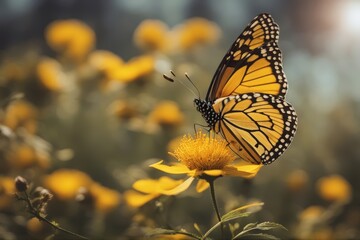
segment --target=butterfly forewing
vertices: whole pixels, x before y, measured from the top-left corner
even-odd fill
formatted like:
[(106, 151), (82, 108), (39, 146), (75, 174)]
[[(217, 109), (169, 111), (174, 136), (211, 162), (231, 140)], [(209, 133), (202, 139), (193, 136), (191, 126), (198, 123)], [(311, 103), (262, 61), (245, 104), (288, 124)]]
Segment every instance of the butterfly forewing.
[(292, 106), (281, 98), (277, 98), (271, 95), (256, 93), (250, 93), (241, 95), (227, 97), (217, 100), (214, 105), (214, 110), (220, 115), (220, 120), (215, 124), (214, 128), (215, 132), (220, 133), (229, 144), (229, 147), (241, 158), (249, 162), (257, 164), (269, 164), (279, 157), (287, 148), (291, 142), (295, 134), (297, 125), (297, 118), (296, 113)]
[[(252, 21), (244, 30), (236, 40), (222, 60), (214, 76), (206, 96), (206, 100), (211, 101), (215, 100), (217, 98), (225, 96), (223, 95), (219, 96), (219, 89), (222, 89), (233, 73), (238, 70), (245, 60), (247, 58), (251, 55), (252, 51), (262, 46), (267, 42), (277, 42), (279, 37), (279, 28), (272, 18), (269, 14), (263, 13), (254, 18)], [(238, 81), (237, 84), (241, 84)]]
[(282, 55), (279, 48), (275, 42), (268, 42), (261, 47), (256, 49), (250, 54), (247, 57), (239, 66), (236, 66), (236, 70), (229, 76), (228, 80), (222, 83), (222, 87), (217, 90), (216, 94), (216, 98), (219, 98), (232, 95), (236, 95), (253, 92), (262, 93), (285, 97), (287, 89), (287, 80), (282, 68)]

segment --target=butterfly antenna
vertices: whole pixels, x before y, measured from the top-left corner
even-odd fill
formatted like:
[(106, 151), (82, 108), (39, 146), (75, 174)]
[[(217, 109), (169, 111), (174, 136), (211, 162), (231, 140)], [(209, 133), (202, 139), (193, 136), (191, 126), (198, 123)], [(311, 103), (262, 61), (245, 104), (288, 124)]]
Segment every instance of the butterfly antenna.
[[(163, 78), (170, 82), (175, 82), (176, 75), (175, 74), (171, 69), (170, 72), (171, 73), (173, 77), (169, 77), (168, 75), (164, 74), (163, 73)], [(182, 81), (177, 81), (179, 82), (187, 89), (197, 98), (200, 96), (198, 95), (187, 85)], [(189, 79), (193, 86), (194, 86), (194, 85), (188, 77), (187, 75), (188, 80)], [(199, 94), (199, 92), (198, 89), (195, 86), (195, 88)]]
[(200, 93), (198, 89), (194, 83), (190, 78), (186, 72), (185, 71), (185, 76), (194, 88), (196, 90), (198, 98), (200, 98)]

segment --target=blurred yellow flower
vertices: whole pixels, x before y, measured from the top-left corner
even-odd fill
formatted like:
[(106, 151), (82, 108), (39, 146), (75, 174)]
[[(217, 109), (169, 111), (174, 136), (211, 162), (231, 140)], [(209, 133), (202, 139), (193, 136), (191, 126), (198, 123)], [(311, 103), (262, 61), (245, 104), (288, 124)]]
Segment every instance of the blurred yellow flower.
[(63, 88), (63, 84), (64, 74), (62, 68), (62, 67), (58, 61), (54, 59), (45, 57), (41, 59), (37, 65), (36, 70), (37, 76), (40, 81), (41, 84), (47, 89), (55, 92), (59, 91)]
[(42, 231), (44, 229), (45, 225), (43, 224), (46, 224), (42, 222), (38, 219), (34, 217), (30, 219), (29, 219), (26, 224), (26, 226), (27, 230), (31, 233), (38, 233)]
[(91, 53), (88, 60), (90, 65), (91, 66), (108, 78), (112, 78), (114, 74), (114, 73), (120, 66), (124, 64), (124, 61), (117, 55), (109, 51), (103, 50), (96, 50)]
[(335, 233), (331, 227), (324, 227), (314, 231), (309, 238), (309, 239), (324, 240), (335, 240), (339, 238), (335, 235)]
[(34, 106), (27, 102), (25, 101), (19, 100), (17, 101), (13, 101), (6, 109), (4, 118), (3, 123), (5, 125), (13, 130), (15, 130), (18, 128), (22, 127), (26, 129), (28, 133), (34, 134), (35, 133), (37, 129), (37, 125), (36, 118), (38, 113)]
[(139, 114), (135, 106), (127, 101), (123, 100), (117, 100), (112, 103), (111, 104), (109, 107), (110, 114), (115, 116), (120, 119), (124, 119), (127, 120), (136, 116)]
[(44, 185), (57, 197), (62, 200), (69, 200), (74, 199), (79, 189), (79, 188), (83, 187), (87, 189), (90, 187), (93, 182), (91, 178), (85, 173), (77, 170), (71, 169), (59, 169), (44, 178)]
[(6, 152), (5, 157), (8, 163), (12, 168), (19, 169), (26, 168), (34, 166), (37, 166), (43, 169), (47, 169), (50, 165), (50, 156), (47, 152), (43, 151), (37, 150), (32, 146), (29, 145), (25, 143), (18, 143), (20, 144), (16, 144), (12, 145), (10, 149)]
[(24, 144), (20, 144), (16, 146), (15, 146), (7, 152), (6, 157), (6, 158), (10, 165), (11, 165), (16, 168), (24, 168), (29, 167), (35, 164), (36, 162), (36, 156), (35, 149), (28, 145)]
[(120, 202), (120, 196), (119, 192), (116, 191), (103, 186), (97, 183), (93, 183), (90, 187), (89, 192), (90, 190), (90, 192), (94, 198), (95, 202), (95, 208), (100, 211), (103, 212), (108, 212), (118, 206)]
[(141, 22), (136, 29), (133, 37), (136, 45), (141, 48), (147, 50), (156, 50), (163, 51), (167, 50), (169, 42), (168, 34), (169, 30), (168, 26), (164, 23), (159, 20), (148, 19)]
[(110, 78), (118, 81), (122, 83), (126, 83), (131, 82), (147, 75), (153, 72), (154, 71), (155, 61), (154, 57), (153, 57), (149, 55), (145, 55), (137, 57), (136, 57), (130, 60), (113, 71), (111, 76), (109, 76)]
[(154, 239), (169, 240), (189, 240), (194, 239), (194, 238), (187, 236), (183, 234), (172, 234), (170, 235), (158, 235), (150, 238), (150, 239)]
[(345, 202), (346, 202), (350, 199), (352, 194), (352, 190), (350, 185), (347, 180), (345, 180), (342, 176), (338, 175), (332, 175), (330, 176), (324, 177), (318, 180), (316, 185), (317, 185), (318, 192), (320, 196), (324, 199), (328, 201)]
[(191, 18), (186, 21), (181, 25), (177, 27), (173, 30), (173, 41), (177, 41), (180, 49), (186, 50), (190, 50), (194, 47), (200, 44), (214, 43), (219, 39), (220, 35), (220, 29), (215, 23), (203, 18)]
[(24, 68), (24, 66), (20, 63), (13, 60), (5, 59), (5, 60), (0, 67), (1, 69), (0, 71), (4, 80), (8, 80), (21, 81), (26, 80), (28, 77), (27, 73), (28, 73)]
[(83, 60), (86, 55), (90, 52), (94, 46), (96, 40), (94, 31), (87, 25), (81, 21), (73, 19), (67, 20), (59, 20), (55, 21), (48, 25), (45, 31), (45, 37), (48, 44), (52, 49), (59, 52), (63, 54), (67, 57), (74, 60), (78, 61)]
[(171, 127), (180, 125), (184, 121), (184, 117), (177, 103), (172, 101), (162, 101), (155, 107), (149, 115), (149, 120), (150, 122), (164, 126), (171, 126)]
[(290, 190), (294, 192), (298, 192), (304, 189), (304, 188), (308, 182), (308, 177), (307, 173), (303, 170), (295, 170), (288, 175), (286, 179), (287, 186)]
[(137, 181), (133, 184), (133, 188), (138, 191), (130, 190), (124, 193), (124, 198), (127, 204), (132, 207), (139, 207), (156, 198), (162, 195), (175, 195), (182, 191), (182, 187), (184, 182), (183, 180), (175, 180), (165, 176), (158, 179), (142, 179)]
[[(323, 224), (320, 224), (327, 220), (329, 216), (328, 215), (329, 213), (321, 206), (313, 205), (306, 208), (298, 215), (299, 221), (299, 222), (296, 227), (295, 231), (295, 235), (297, 239), (323, 239), (321, 236), (323, 234), (319, 235), (317, 233), (323, 229)], [(326, 238), (324, 239), (329, 239), (330, 238)]]
[(117, 73), (124, 63), (124, 62), (121, 57), (109, 51), (103, 50), (97, 50), (92, 52), (89, 56), (88, 61), (89, 65), (98, 73), (100, 73), (102, 80), (100, 83), (100, 88), (103, 90), (109, 90), (109, 87), (113, 86), (112, 83), (115, 83), (116, 77)]
[(223, 139), (210, 137), (200, 131), (194, 137), (187, 135), (184, 136), (175, 150), (169, 154), (175, 157), (180, 162), (172, 165), (165, 165), (162, 160), (150, 166), (164, 172), (172, 174), (186, 174), (191, 177), (182, 183), (185, 185), (182, 189), (180, 185), (178, 188), (184, 191), (189, 187), (191, 183), (196, 177), (200, 179), (197, 185), (197, 191), (201, 192), (208, 188), (208, 184), (204, 179), (208, 177), (235, 176), (246, 178), (251, 178), (255, 176), (260, 169), (262, 165), (250, 164), (243, 161), (234, 163), (236, 157), (227, 146), (227, 143)]
[(2, 176), (0, 176), (0, 209), (4, 209), (9, 207), (9, 205), (13, 202), (14, 198), (14, 195), (16, 191), (15, 186), (14, 178)]
[(314, 205), (315, 206), (310, 206), (305, 209), (300, 213), (299, 217), (301, 221), (315, 221), (319, 220), (319, 219), (323, 214), (325, 210), (323, 207)]

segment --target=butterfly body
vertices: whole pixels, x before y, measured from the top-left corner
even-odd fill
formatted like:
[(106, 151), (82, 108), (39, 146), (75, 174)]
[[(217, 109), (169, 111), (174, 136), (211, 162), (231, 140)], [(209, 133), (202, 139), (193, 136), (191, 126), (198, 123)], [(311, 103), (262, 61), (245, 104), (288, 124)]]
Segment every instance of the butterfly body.
[(200, 112), (210, 128), (220, 135), (229, 143), (229, 147), (243, 160), (256, 164), (268, 164), (274, 161), (287, 149), (295, 134), (297, 126), (297, 114), (291, 105), (284, 100), (287, 89), (287, 80), (282, 68), (282, 55), (277, 43), (279, 36), (279, 28), (269, 14), (260, 14), (248, 25), (233, 44), (221, 62), (212, 80), (205, 99), (194, 99), (198, 111)]
[(218, 122), (220, 118), (220, 117), (219, 113), (215, 112), (211, 102), (204, 100), (199, 99), (195, 99), (194, 102), (198, 111), (200, 112), (207, 123), (209, 127), (213, 128), (217, 121)]

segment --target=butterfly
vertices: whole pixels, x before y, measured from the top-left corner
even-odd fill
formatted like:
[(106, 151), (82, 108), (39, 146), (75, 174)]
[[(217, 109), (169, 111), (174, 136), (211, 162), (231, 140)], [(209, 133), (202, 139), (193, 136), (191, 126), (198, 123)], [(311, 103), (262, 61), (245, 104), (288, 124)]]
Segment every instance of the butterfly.
[(294, 137), (297, 127), (297, 115), (291, 104), (285, 101), (285, 95), (288, 87), (287, 80), (282, 67), (282, 55), (278, 46), (279, 32), (279, 27), (269, 14), (263, 13), (254, 18), (235, 41), (222, 60), (214, 75), (204, 100), (198, 98), (194, 100), (197, 109), (202, 115), (210, 128), (225, 139), (232, 151), (245, 161), (255, 164), (269, 164), (276, 160), (288, 147)]

